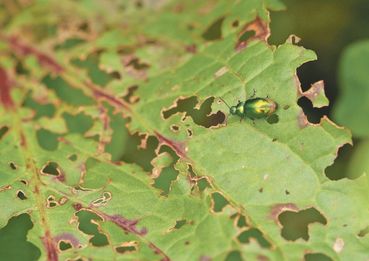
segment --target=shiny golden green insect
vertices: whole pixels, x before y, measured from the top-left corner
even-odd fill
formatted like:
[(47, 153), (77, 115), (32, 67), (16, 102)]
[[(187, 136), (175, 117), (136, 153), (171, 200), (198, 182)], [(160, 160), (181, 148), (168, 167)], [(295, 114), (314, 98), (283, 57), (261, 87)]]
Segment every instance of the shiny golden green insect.
[(233, 106), (229, 106), (222, 98), (221, 100), (229, 107), (230, 111), (230, 114), (239, 116), (241, 119), (248, 118), (252, 120), (258, 119), (267, 118), (275, 113), (278, 107), (278, 105), (276, 102), (269, 98), (265, 98), (255, 97), (256, 98), (252, 98), (245, 100), (247, 101), (239, 101), (237, 105)]

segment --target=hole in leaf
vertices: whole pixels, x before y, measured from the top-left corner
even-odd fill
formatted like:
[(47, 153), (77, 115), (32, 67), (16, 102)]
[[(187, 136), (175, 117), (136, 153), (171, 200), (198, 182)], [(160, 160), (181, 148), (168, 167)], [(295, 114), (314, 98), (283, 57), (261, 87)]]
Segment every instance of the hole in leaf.
[(213, 211), (216, 212), (221, 212), (226, 205), (230, 203), (225, 199), (223, 195), (217, 192), (216, 192), (212, 194), (213, 206)]
[(246, 227), (248, 226), (245, 216), (241, 215), (238, 215), (237, 224), (236, 222), (238, 228)]
[(42, 148), (49, 151), (53, 151), (57, 149), (58, 145), (58, 137), (60, 136), (48, 130), (41, 128), (43, 129), (39, 129), (36, 133), (37, 140), (41, 148)]
[(288, 195), (290, 195), (290, 192), (287, 190), (285, 190), (285, 194)]
[(31, 93), (28, 93), (24, 101), (23, 106), (31, 109), (34, 110), (35, 114), (34, 118), (37, 119), (38, 119), (42, 117), (50, 117), (50, 118), (54, 115), (55, 111), (55, 106), (52, 104), (42, 104), (39, 102), (34, 101), (31, 97)]
[(193, 96), (191, 97), (182, 99), (178, 99), (175, 107), (170, 108), (162, 112), (164, 119), (167, 119), (173, 115), (179, 112), (185, 112), (185, 117), (190, 116), (193, 120), (195, 124), (208, 128), (212, 126), (216, 126), (224, 122), (226, 116), (222, 112), (218, 111), (218, 112), (214, 114), (210, 114), (211, 112), (211, 105), (214, 101), (214, 97), (208, 97), (201, 105), (199, 110), (194, 107), (198, 104), (197, 97)]
[(309, 208), (309, 209), (298, 211), (300, 212), (286, 211), (282, 212), (278, 217), (280, 222), (283, 227), (281, 233), (281, 234), (285, 239), (294, 241), (300, 238), (302, 238), (307, 241), (309, 239), (308, 230), (308, 225), (315, 222), (325, 225), (327, 224), (327, 221), (323, 215), (318, 211), (314, 208)]
[(223, 17), (219, 18), (210, 25), (207, 29), (202, 35), (202, 36), (205, 40), (210, 41), (218, 40), (222, 38), (222, 25), (224, 21), (224, 19), (226, 18)]
[(21, 191), (17, 191), (17, 197), (22, 200), (26, 200), (27, 198), (25, 194), (23, 194), (25, 193)]
[[(349, 144), (345, 144), (345, 145), (340, 148), (339, 148), (337, 157), (332, 165), (326, 168), (325, 173), (327, 177), (331, 180), (339, 180), (345, 178), (350, 178), (354, 179), (358, 177), (359, 176), (356, 176), (352, 177), (348, 175), (348, 166), (347, 162), (351, 162), (353, 154), (354, 154), (357, 146), (353, 146)], [(356, 168), (355, 171), (356, 172), (360, 175), (365, 172), (361, 171), (358, 171)], [(357, 143), (354, 139), (354, 144), (358, 144)]]
[(175, 163), (177, 162), (179, 158), (173, 150), (167, 146), (162, 146), (159, 152), (160, 153), (166, 152), (170, 154), (170, 155), (173, 160), (172, 162), (169, 166), (162, 169), (159, 176), (154, 180), (154, 184), (153, 186), (161, 190), (163, 190), (162, 191), (161, 195), (166, 196), (169, 194), (172, 183), (176, 180), (179, 173), (178, 172), (174, 167)]
[(59, 77), (59, 76), (54, 78), (50, 75), (47, 75), (42, 81), (48, 88), (54, 90), (56, 94), (59, 98), (65, 102), (75, 106), (88, 105), (92, 105), (96, 102), (93, 99), (85, 95), (82, 90), (71, 87), (63, 78)]
[(225, 261), (243, 261), (241, 254), (239, 251), (233, 251), (229, 253), (226, 258)]
[(188, 137), (192, 137), (193, 133), (191, 129), (187, 129), (187, 131)]
[(13, 162), (11, 162), (10, 161), (9, 166), (12, 170), (16, 170), (17, 169), (17, 165)]
[(133, 244), (122, 246), (116, 247), (115, 249), (118, 253), (123, 254), (125, 254), (135, 252), (138, 250), (137, 246), (137, 242), (133, 242), (135, 243)]
[(140, 59), (135, 57), (136, 58), (131, 59), (126, 65), (127, 66), (131, 66), (136, 70), (145, 70), (149, 68), (150, 66), (151, 65), (141, 62), (140, 63)]
[(68, 113), (64, 113), (63, 116), (65, 120), (67, 127), (71, 133), (78, 133), (83, 134), (89, 130), (93, 125), (93, 119), (83, 113), (79, 113), (74, 115)]
[(182, 226), (186, 224), (186, 220), (179, 220), (175, 222), (177, 223), (176, 224), (174, 228), (176, 229), (180, 229)]
[(302, 109), (307, 118), (310, 123), (318, 124), (323, 116), (326, 115), (324, 109), (325, 108), (314, 108), (311, 101), (307, 98), (303, 96), (304, 97), (300, 97), (297, 103)]
[(251, 37), (255, 36), (256, 32), (255, 34), (255, 31), (251, 30), (252, 31), (247, 31), (242, 34), (239, 39), (240, 42), (247, 42)]
[(304, 259), (306, 261), (332, 261), (334, 260), (324, 254), (320, 253), (308, 253), (310, 254), (305, 254)]
[(60, 241), (59, 244), (59, 248), (62, 252), (63, 251), (67, 250), (73, 247), (72, 246), (69, 242), (64, 241)]
[(87, 58), (83, 60), (79, 59), (74, 59), (72, 60), (72, 64), (78, 67), (82, 68), (86, 70), (89, 77), (92, 81), (95, 84), (101, 86), (105, 86), (116, 77), (104, 71), (99, 68), (99, 62), (100, 58), (97, 52), (92, 54), (90, 54)]
[(136, 133), (132, 135), (129, 132), (126, 126), (129, 120), (122, 118), (122, 114), (113, 114), (113, 108), (108, 105), (108, 113), (111, 120), (110, 123), (111, 127), (113, 130), (112, 138), (110, 143), (106, 144), (105, 149), (106, 152), (110, 153), (112, 157), (112, 161), (119, 161), (121, 160), (127, 163), (135, 163), (142, 167), (146, 172), (151, 172), (152, 168), (151, 161), (156, 155), (155, 150), (158, 146), (158, 142), (157, 138), (153, 136), (149, 136), (146, 141), (146, 149), (139, 148), (141, 147), (142, 139), (146, 139), (144, 135), (140, 135)]
[(78, 216), (79, 222), (78, 229), (84, 233), (89, 235), (93, 235), (93, 236), (90, 240), (91, 244), (95, 246), (104, 246), (109, 244), (107, 237), (103, 234), (99, 232), (97, 223), (95, 222), (103, 220), (99, 216), (89, 211), (86, 211), (82, 210), (76, 213), (77, 218)]
[(179, 130), (179, 126), (175, 125), (171, 125), (170, 127), (173, 132), (178, 132)]
[(76, 161), (78, 157), (77, 156), (76, 154), (73, 154), (69, 156), (68, 159), (72, 161)]
[(263, 193), (264, 188), (261, 188), (257, 191), (259, 191), (259, 193)]
[(233, 21), (232, 26), (234, 27), (238, 27), (239, 26), (239, 22), (240, 21), (237, 20)]
[(9, 128), (5, 126), (3, 126), (2, 128), (1, 126), (0, 133), (0, 141), (2, 139), (4, 135), (8, 132)]
[(57, 163), (53, 162), (48, 162), (46, 166), (45, 165), (41, 171), (44, 175), (45, 174), (56, 176), (60, 175), (59, 167)]
[(246, 244), (246, 243), (250, 243), (250, 239), (253, 239), (257, 240), (260, 246), (266, 248), (270, 248), (271, 246), (271, 244), (266, 240), (261, 231), (255, 228), (251, 228), (251, 229), (244, 231), (237, 237), (240, 242)]
[(134, 85), (130, 87), (129, 87), (126, 95), (124, 97), (123, 95), (123, 100), (131, 104), (137, 103), (140, 100), (139, 97), (134, 95), (135, 93), (138, 89), (138, 85)]
[(41, 254), (40, 249), (33, 244), (28, 241), (27, 238), (28, 231), (34, 226), (28, 214), (21, 214), (21, 215), (10, 218), (6, 226), (0, 229), (0, 256), (4, 258), (4, 260), (39, 260)]
[(71, 38), (67, 39), (62, 43), (55, 46), (55, 50), (65, 50), (73, 48), (85, 42), (85, 40), (78, 38)]
[(273, 114), (267, 118), (267, 122), (270, 124), (275, 124), (279, 122), (279, 116), (277, 114)]
[(198, 187), (201, 192), (205, 190), (206, 188), (210, 188), (211, 187), (207, 179), (205, 178), (201, 178), (197, 180), (197, 185)]
[(365, 237), (369, 232), (369, 226), (367, 226), (367, 227), (360, 231), (358, 234), (359, 237)]

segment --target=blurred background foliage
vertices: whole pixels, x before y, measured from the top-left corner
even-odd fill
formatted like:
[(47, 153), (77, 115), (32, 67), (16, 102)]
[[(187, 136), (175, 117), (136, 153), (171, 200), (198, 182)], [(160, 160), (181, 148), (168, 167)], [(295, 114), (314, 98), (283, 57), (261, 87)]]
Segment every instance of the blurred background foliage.
[[(283, 0), (286, 6), (286, 10), (281, 12), (272, 12), (271, 17), (271, 30), (272, 34), (269, 43), (277, 45), (284, 42), (290, 34), (294, 34), (302, 39), (300, 44), (306, 48), (314, 50), (318, 56), (318, 60), (304, 65), (297, 71), (304, 91), (313, 83), (321, 80), (325, 81), (326, 93), (330, 101), (330, 106), (319, 109), (313, 108), (311, 102), (303, 97), (299, 102), (311, 122), (318, 122), (323, 115), (327, 115), (332, 119), (342, 125), (350, 127), (353, 132), (354, 146), (346, 145), (341, 150), (338, 158), (333, 165), (326, 170), (327, 176), (332, 179), (355, 178), (369, 170), (369, 48), (369, 42), (362, 42), (369, 38), (369, 0), (311, 0), (307, 1), (297, 0)], [(148, 143), (148, 149), (142, 150), (138, 148), (142, 137), (130, 134), (125, 126), (129, 120), (114, 116), (110, 110), (113, 128), (112, 141), (108, 144), (106, 149), (112, 156), (112, 160), (122, 160), (136, 163), (148, 171), (152, 170), (151, 160), (154, 156), (154, 151), (157, 145), (157, 140), (149, 138)], [(32, 226), (29, 216), (24, 214), (11, 219), (6, 227), (0, 230), (0, 257), (5, 257), (9, 260), (37, 260), (39, 253), (38, 249), (26, 241), (26, 233)], [(92, 119), (86, 118), (80, 115), (71, 115), (67, 114), (63, 116), (70, 132), (83, 132), (92, 125)], [(93, 82), (104, 83), (110, 80), (110, 75), (102, 73), (96, 67), (96, 62), (93, 57), (78, 64), (93, 76)], [(187, 109), (185, 105), (178, 110), (186, 111), (195, 120), (207, 119), (206, 115), (210, 109), (211, 103), (203, 105), (202, 112), (193, 110), (193, 104), (190, 100)], [(54, 148), (57, 138), (49, 135), (46, 129), (40, 134), (46, 148)], [(41, 115), (46, 115), (55, 108), (41, 107), (30, 99), (25, 105), (35, 110)], [(71, 103), (77, 95), (70, 95), (70, 90), (60, 81), (49, 85), (64, 92), (66, 100), (71, 99)], [(155, 185), (162, 188), (166, 193), (168, 185), (175, 173), (173, 168), (167, 167), (169, 180), (157, 180)], [(80, 216), (80, 222), (84, 224), (91, 235), (98, 234), (89, 216)], [(284, 231), (286, 238), (293, 238), (296, 233), (296, 226), (291, 226), (291, 231)], [(325, 257), (311, 255), (307, 260), (330, 260)], [(95, 237), (97, 245), (104, 244), (104, 238)], [(44, 83), (48, 85), (48, 78)]]

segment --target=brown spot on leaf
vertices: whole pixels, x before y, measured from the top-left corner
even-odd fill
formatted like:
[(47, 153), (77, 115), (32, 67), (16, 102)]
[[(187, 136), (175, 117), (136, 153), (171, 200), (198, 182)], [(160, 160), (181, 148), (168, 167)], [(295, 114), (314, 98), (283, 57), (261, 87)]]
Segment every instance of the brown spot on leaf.
[[(236, 47), (235, 47), (237, 51), (239, 51), (243, 49), (247, 46), (250, 41), (257, 40), (267, 41), (267, 40), (270, 35), (270, 30), (268, 24), (259, 17), (257, 17), (254, 21), (247, 24), (244, 27), (239, 34), (238, 43), (237, 41)], [(250, 33), (253, 32), (255, 33)]]
[(279, 215), (283, 212), (288, 210), (293, 211), (298, 211), (298, 207), (295, 204), (291, 203), (288, 203), (284, 204), (277, 204), (272, 207), (270, 211), (270, 217), (278, 224), (280, 224), (278, 218)]
[(14, 107), (14, 103), (10, 94), (12, 86), (11, 85), (10, 80), (6, 71), (6, 70), (0, 67), (0, 101), (2, 105), (5, 109), (9, 109)]
[(269, 258), (266, 256), (262, 255), (258, 255), (257, 258), (258, 261), (269, 261)]
[(307, 117), (303, 111), (301, 109), (301, 111), (298, 116), (298, 124), (300, 128), (304, 128), (309, 125), (309, 121), (308, 121)]
[(310, 89), (302, 93), (302, 96), (304, 96), (309, 99), (312, 103), (314, 107), (320, 108), (329, 105), (329, 101), (327, 99), (327, 104), (326, 104), (323, 102), (315, 102), (318, 98), (322, 96), (325, 97), (324, 86), (324, 81), (319, 81), (311, 85)]
[(202, 261), (212, 261), (212, 258), (208, 256), (201, 256), (199, 260)]
[(12, 189), (12, 186), (10, 185), (5, 185), (7, 186), (0, 187), (0, 192), (1, 192)]
[(78, 203), (74, 203), (76, 204), (73, 204), (73, 208), (77, 211), (80, 211), (82, 208), (82, 204)]
[(54, 243), (57, 244), (61, 241), (69, 242), (74, 248), (78, 248), (78, 247), (80, 243), (79, 241), (73, 234), (69, 233), (63, 233), (54, 237)]
[(192, 45), (187, 45), (185, 48), (185, 50), (189, 53), (195, 54), (197, 51), (197, 46), (194, 44), (190, 44)]

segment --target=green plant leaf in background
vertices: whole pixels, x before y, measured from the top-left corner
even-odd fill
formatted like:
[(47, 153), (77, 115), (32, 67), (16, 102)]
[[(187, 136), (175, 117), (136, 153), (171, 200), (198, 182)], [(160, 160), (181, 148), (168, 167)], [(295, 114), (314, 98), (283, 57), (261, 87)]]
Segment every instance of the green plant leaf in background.
[(341, 93), (334, 109), (334, 115), (338, 122), (347, 126), (352, 130), (354, 137), (359, 138), (356, 142), (357, 146), (353, 150), (350, 162), (348, 163), (347, 176), (351, 178), (355, 178), (365, 173), (369, 173), (368, 159), (369, 151), (368, 147), (369, 129), (369, 123), (367, 115), (369, 112), (368, 98), (369, 100), (369, 76), (367, 72), (367, 63), (369, 56), (369, 41), (362, 41), (353, 44), (347, 47), (341, 58), (340, 65), (340, 87)]
[(337, 121), (349, 127), (352, 131), (355, 137), (364, 138), (369, 136), (369, 121), (366, 116), (369, 112), (369, 105), (368, 101), (369, 97), (369, 76), (367, 72), (367, 63), (369, 56), (369, 41), (364, 41), (362, 42), (356, 43), (348, 47), (345, 51), (341, 59), (340, 66), (340, 84), (341, 92), (334, 111)]
[[(296, 101), (301, 95), (309, 96), (316, 107), (327, 105), (322, 85), (313, 85), (310, 91), (302, 93), (295, 71), (302, 64), (317, 58), (313, 52), (288, 42), (279, 46), (269, 45), (269, 9), (281, 9), (281, 4), (276, 0), (230, 1), (111, 1), (110, 5), (103, 1), (34, 1), (14, 5), (8, 1), (1, 5), (1, 23), (3, 28), (1, 36), (0, 83), (1, 98), (0, 121), (0, 202), (3, 207), (0, 216), (0, 224), (4, 232), (12, 226), (12, 217), (27, 214), (34, 225), (27, 235), (28, 245), (32, 244), (30, 259), (55, 260), (294, 260), (324, 258), (328, 260), (363, 260), (368, 254), (368, 182), (366, 175), (354, 180), (332, 181), (325, 176), (325, 168), (333, 163), (339, 148), (350, 141), (350, 133), (324, 117), (319, 124), (310, 124)], [(255, 89), (257, 97), (271, 97), (279, 107), (273, 119), (250, 120), (229, 116), (227, 107), (218, 97), (232, 104), (249, 98)]]

